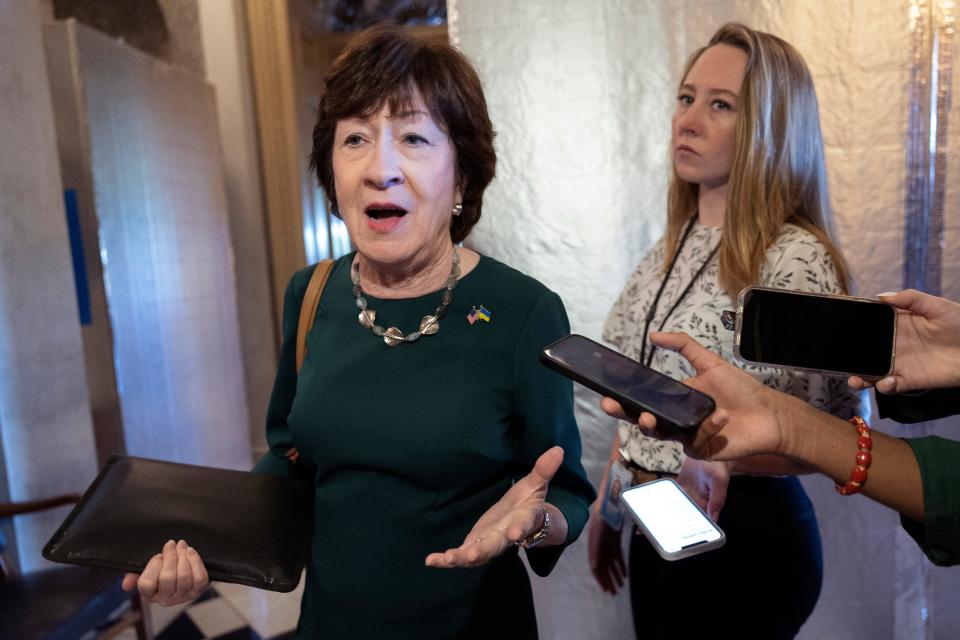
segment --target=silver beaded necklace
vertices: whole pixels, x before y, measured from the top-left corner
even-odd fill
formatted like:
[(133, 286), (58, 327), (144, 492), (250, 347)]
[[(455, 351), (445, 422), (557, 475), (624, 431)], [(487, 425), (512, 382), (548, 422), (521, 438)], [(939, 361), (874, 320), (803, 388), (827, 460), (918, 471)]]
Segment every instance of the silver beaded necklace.
[(447, 308), (453, 299), (453, 291), (457, 285), (460, 273), (458, 252), (454, 245), (453, 252), (453, 261), (450, 274), (446, 282), (440, 305), (435, 309), (433, 314), (426, 315), (421, 319), (418, 330), (406, 335), (396, 327), (390, 327), (386, 329), (380, 325), (376, 324), (376, 311), (367, 307), (367, 301), (364, 296), (360, 284), (359, 260), (355, 261), (351, 273), (355, 303), (360, 311), (358, 318), (359, 324), (365, 328), (371, 330), (374, 335), (381, 337), (388, 346), (395, 347), (403, 343), (411, 343), (416, 341), (422, 336), (428, 336), (436, 334), (439, 330), (439, 322), (445, 316)]

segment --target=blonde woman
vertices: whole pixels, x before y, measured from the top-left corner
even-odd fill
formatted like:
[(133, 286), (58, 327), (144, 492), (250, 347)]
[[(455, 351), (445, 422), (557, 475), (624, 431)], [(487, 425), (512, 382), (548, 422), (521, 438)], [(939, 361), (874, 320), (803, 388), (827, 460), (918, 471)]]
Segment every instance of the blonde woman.
[[(657, 349), (646, 339), (651, 331), (684, 331), (727, 360), (733, 361), (733, 334), (721, 325), (721, 312), (733, 308), (739, 289), (752, 284), (817, 292), (846, 293), (848, 280), (847, 266), (833, 238), (816, 95), (808, 69), (798, 51), (779, 38), (735, 23), (721, 27), (707, 45), (692, 55), (681, 80), (672, 127), (673, 174), (668, 199), (667, 231), (631, 276), (607, 320), (603, 337), (624, 353), (679, 380), (695, 374), (691, 366), (675, 352)], [(814, 607), (821, 587), (822, 567), (820, 540), (813, 507), (796, 478), (773, 475), (804, 471), (778, 458), (729, 463), (705, 463), (686, 458), (678, 444), (645, 438), (635, 425), (622, 424), (612, 450), (610, 464), (627, 467), (636, 483), (671, 474), (718, 519), (729, 540), (724, 548), (673, 563), (663, 562), (644, 538), (631, 535), (629, 572), (620, 552), (620, 535), (595, 512), (590, 525), (590, 567), (604, 591), (616, 592), (629, 573), (636, 634), (641, 638), (706, 637), (726, 630), (740, 637), (793, 638)], [(859, 400), (843, 381), (738, 364), (769, 386), (805, 399), (815, 406), (845, 418), (859, 411)]]

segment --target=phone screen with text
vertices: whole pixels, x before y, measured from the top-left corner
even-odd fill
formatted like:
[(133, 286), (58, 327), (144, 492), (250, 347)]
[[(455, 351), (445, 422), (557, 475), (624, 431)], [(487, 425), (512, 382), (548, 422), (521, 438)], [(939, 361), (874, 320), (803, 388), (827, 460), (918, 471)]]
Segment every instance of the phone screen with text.
[(623, 493), (622, 497), (635, 518), (639, 520), (652, 538), (668, 553), (673, 554), (690, 548), (719, 540), (722, 536), (722, 532), (690, 499), (675, 482), (668, 480), (659, 480), (634, 487)]

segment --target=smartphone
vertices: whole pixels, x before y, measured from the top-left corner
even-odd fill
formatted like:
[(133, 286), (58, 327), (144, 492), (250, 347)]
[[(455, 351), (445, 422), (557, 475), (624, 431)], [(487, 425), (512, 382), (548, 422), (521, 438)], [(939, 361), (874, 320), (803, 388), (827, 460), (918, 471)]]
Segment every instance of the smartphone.
[(632, 487), (620, 495), (636, 523), (664, 560), (672, 561), (721, 547), (726, 543), (725, 534), (692, 500), (673, 479), (663, 478)]
[(645, 411), (657, 417), (657, 430), (665, 433), (692, 434), (715, 409), (714, 400), (708, 396), (613, 350), (581, 335), (571, 334), (547, 346), (539, 356), (543, 364), (597, 392), (617, 400), (627, 413), (638, 416)]
[(759, 287), (746, 287), (738, 296), (735, 342), (735, 353), (740, 359), (748, 362), (792, 369), (847, 376), (854, 375), (870, 380), (880, 379), (893, 371), (896, 330), (896, 309), (879, 301), (847, 296), (816, 294)]

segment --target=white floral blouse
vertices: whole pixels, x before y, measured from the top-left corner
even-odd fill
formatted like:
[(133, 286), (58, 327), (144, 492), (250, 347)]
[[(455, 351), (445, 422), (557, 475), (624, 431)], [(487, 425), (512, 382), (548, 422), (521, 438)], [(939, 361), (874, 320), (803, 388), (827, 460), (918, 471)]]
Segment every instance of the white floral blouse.
[[(843, 418), (857, 414), (864, 415), (864, 396), (849, 390), (845, 379), (757, 366), (736, 360), (733, 351), (733, 332), (723, 327), (719, 318), (724, 310), (735, 310), (735, 303), (718, 283), (719, 257), (715, 255), (674, 311), (665, 317), (720, 241), (722, 229), (695, 223), (678, 257), (661, 296), (650, 329), (676, 332), (685, 332), (726, 360), (750, 373), (766, 385), (806, 400), (816, 407)], [(758, 284), (763, 286), (823, 293), (842, 293), (827, 250), (812, 233), (789, 223), (766, 253)], [(646, 316), (663, 278), (665, 242), (662, 237), (642, 261), (629, 279), (606, 321), (603, 337), (627, 356), (640, 360)], [(619, 429), (620, 441), (634, 463), (651, 471), (678, 473), (685, 458), (678, 443), (660, 441), (643, 436), (636, 426), (622, 421)], [(650, 367), (681, 381), (694, 374), (693, 367), (677, 353), (656, 348)], [(653, 346), (647, 343), (647, 356)]]

